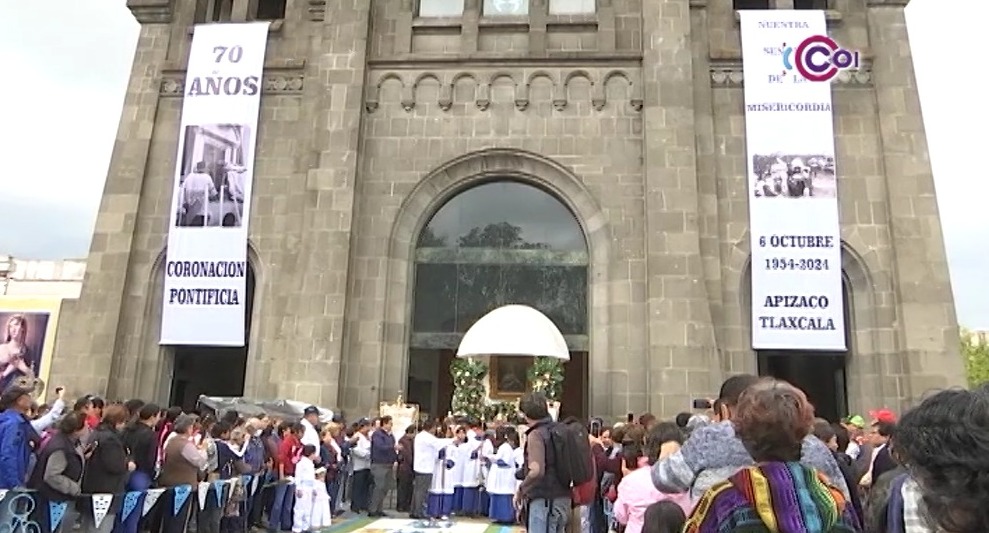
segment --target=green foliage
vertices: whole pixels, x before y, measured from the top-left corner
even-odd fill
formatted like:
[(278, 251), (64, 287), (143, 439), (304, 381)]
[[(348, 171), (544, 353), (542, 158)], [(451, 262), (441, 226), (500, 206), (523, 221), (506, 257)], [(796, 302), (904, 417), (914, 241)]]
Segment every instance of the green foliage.
[(973, 388), (989, 382), (989, 343), (982, 339), (967, 331), (963, 331), (961, 338), (961, 352), (964, 359), (967, 377), (969, 386)]
[(496, 420), (509, 421), (514, 420), (518, 412), (518, 406), (516, 402), (502, 401), (489, 403), (485, 410), (485, 420), (489, 421)]
[(540, 391), (544, 393), (550, 401), (560, 401), (562, 393), (564, 377), (563, 363), (559, 359), (550, 357), (536, 357), (534, 362), (528, 371), (528, 380), (531, 391)]
[(485, 401), (486, 397), (484, 385), (484, 380), (488, 372), (487, 366), (480, 361), (470, 358), (456, 358), (452, 362), (450, 370), (454, 388), (452, 399), (452, 406), (453, 414), (485, 419)]

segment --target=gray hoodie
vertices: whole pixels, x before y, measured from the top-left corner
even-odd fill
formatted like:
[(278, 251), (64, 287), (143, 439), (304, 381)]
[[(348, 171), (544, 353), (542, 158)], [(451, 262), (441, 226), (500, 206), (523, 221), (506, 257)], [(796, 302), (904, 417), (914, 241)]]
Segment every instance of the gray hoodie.
[[(657, 462), (652, 468), (652, 481), (659, 491), (670, 493), (690, 492), (692, 500), (696, 502), (710, 487), (725, 480), (742, 468), (756, 464), (735, 433), (733, 426), (729, 420), (697, 428), (690, 436), (680, 450)], [(801, 463), (818, 470), (828, 477), (832, 485), (839, 489), (848, 497), (849, 489), (833, 455), (823, 442), (809, 434), (803, 442)]]

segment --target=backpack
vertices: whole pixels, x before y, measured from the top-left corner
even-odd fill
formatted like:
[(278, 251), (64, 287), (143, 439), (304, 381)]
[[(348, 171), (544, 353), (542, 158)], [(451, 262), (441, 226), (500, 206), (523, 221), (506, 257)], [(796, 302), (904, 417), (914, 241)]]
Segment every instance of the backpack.
[(590, 445), (588, 431), (580, 421), (574, 418), (569, 418), (567, 420), (552, 425), (549, 430), (555, 461), (554, 465), (558, 481), (566, 488), (574, 487), (587, 483), (595, 478), (593, 457)]

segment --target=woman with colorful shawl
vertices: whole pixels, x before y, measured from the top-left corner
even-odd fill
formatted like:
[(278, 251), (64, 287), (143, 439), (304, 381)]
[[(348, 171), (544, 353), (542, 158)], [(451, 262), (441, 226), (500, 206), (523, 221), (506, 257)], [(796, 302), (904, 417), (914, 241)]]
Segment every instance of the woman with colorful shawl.
[(741, 395), (733, 421), (736, 433), (758, 465), (742, 469), (725, 481), (709, 489), (696, 505), (684, 529), (684, 533), (851, 533), (860, 531), (852, 506), (847, 503), (841, 491), (833, 486), (823, 474), (800, 463), (802, 441), (811, 429), (815, 413), (803, 392), (788, 383), (772, 379), (764, 379), (752, 386)]

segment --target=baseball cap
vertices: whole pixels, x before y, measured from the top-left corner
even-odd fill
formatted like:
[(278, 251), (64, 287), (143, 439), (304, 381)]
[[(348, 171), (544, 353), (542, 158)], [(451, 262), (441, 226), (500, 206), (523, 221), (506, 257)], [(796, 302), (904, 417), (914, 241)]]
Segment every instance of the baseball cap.
[(854, 415), (846, 418), (846, 423), (861, 429), (865, 427), (866, 423), (863, 417), (859, 415)]
[(310, 405), (304, 409), (303, 414), (304, 416), (313, 415), (318, 415), (321, 413), (320, 412), (319, 408), (313, 405)]

